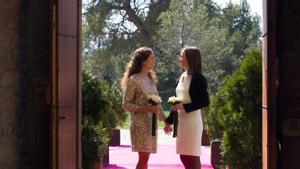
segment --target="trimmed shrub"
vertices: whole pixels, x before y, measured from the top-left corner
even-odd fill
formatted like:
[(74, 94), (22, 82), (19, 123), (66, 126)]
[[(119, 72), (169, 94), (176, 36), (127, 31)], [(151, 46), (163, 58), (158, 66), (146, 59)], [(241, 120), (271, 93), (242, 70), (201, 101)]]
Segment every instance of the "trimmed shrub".
[(82, 72), (82, 82), (83, 80), (82, 89), (82, 137), (83, 169), (92, 169), (94, 163), (103, 157), (107, 150), (106, 146), (107, 147), (112, 135), (113, 130), (116, 126), (121, 125), (124, 123), (127, 117), (125, 113), (122, 108), (122, 94), (116, 84), (110, 87), (107, 82), (96, 77), (86, 71)]
[(262, 91), (262, 59), (260, 49), (251, 49), (246, 55), (239, 69), (232, 75), (226, 78), (223, 83), (218, 89), (216, 94), (212, 100), (212, 102), (207, 119), (208, 127), (210, 136), (214, 139), (220, 139), (222, 143), (221, 147), (223, 155), (222, 161), (223, 165), (228, 165), (232, 168), (237, 169), (257, 169), (261, 168), (262, 162), (261, 163), (262, 127), (261, 119)]

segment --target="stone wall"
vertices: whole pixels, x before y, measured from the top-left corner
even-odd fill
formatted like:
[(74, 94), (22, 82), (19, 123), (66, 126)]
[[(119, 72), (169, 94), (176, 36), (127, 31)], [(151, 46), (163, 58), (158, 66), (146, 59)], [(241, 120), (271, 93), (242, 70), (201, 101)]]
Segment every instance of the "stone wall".
[(0, 169), (50, 169), (50, 106), (46, 104), (45, 94), (50, 82), (50, 2), (47, 0), (28, 0), (24, 1), (16, 0), (5, 0), (0, 3), (0, 65)]
[(16, 117), (17, 111), (20, 101), (18, 97), (21, 92), (19, 80), (20, 80), (20, 73), (18, 65), (19, 58), (20, 54), (19, 41), (18, 42), (19, 34), (19, 29), (18, 31), (19, 23), (18, 17), (19, 13), (19, 2), (16, 0), (8, 1), (8, 0), (0, 4), (0, 10), (3, 14), (0, 17), (0, 60), (0, 168), (8, 169), (12, 169), (16, 168), (17, 158), (17, 140)]

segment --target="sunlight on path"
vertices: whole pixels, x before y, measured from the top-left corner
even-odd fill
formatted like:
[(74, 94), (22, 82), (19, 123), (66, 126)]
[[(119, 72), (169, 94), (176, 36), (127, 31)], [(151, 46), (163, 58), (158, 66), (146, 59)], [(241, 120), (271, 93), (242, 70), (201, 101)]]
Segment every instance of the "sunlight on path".
[[(158, 150), (157, 154), (151, 154), (149, 161), (149, 169), (184, 169), (178, 156), (175, 152), (175, 139), (172, 138), (172, 136), (165, 135), (162, 130), (159, 130)], [(121, 130), (121, 146), (115, 146), (109, 148), (109, 161), (110, 165), (105, 167), (105, 169), (134, 169), (137, 161), (138, 157), (137, 153), (131, 151), (129, 132), (128, 130)], [(202, 153), (201, 157), (202, 169), (213, 169), (210, 163), (210, 146), (202, 146)]]

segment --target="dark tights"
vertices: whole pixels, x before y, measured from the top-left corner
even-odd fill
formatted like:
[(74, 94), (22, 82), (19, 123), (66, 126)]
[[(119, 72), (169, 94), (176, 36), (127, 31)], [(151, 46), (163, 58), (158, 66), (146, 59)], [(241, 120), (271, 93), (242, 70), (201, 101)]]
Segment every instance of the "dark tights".
[(198, 156), (181, 155), (180, 155), (180, 158), (185, 168), (186, 169), (201, 169), (200, 161), (200, 157)]
[(148, 162), (150, 154), (151, 153), (143, 152), (138, 152), (139, 156), (139, 160), (136, 166), (136, 169), (147, 169), (148, 167)]

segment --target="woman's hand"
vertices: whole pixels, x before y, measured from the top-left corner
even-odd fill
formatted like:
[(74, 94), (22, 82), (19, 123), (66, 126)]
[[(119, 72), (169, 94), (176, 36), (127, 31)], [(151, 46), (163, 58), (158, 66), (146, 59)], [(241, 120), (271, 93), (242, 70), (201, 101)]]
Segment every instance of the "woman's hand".
[(165, 134), (169, 134), (167, 135), (171, 134), (172, 130), (173, 130), (171, 125), (166, 123), (165, 122), (164, 130)]
[(172, 109), (173, 111), (184, 110), (183, 104), (181, 103), (177, 104), (176, 104), (172, 106)]

